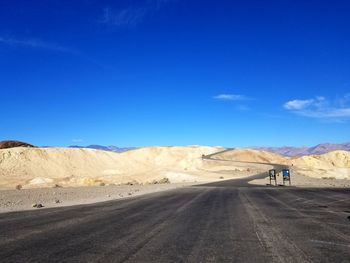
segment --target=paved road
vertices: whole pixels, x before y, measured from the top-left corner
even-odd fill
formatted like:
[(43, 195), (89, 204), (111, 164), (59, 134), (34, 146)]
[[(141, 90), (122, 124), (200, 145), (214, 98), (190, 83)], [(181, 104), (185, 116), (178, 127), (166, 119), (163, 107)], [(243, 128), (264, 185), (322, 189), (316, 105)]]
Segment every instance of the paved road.
[(123, 200), (80, 206), (0, 214), (0, 262), (226, 262), (350, 262), (350, 191), (342, 189), (299, 189), (288, 187), (251, 187), (242, 179), (185, 188)]

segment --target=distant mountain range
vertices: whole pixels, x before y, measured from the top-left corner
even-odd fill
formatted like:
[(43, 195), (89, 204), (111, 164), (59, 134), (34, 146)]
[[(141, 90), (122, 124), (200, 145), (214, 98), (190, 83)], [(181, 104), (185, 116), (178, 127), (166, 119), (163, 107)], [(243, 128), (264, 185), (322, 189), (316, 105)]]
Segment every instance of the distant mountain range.
[[(258, 150), (262, 150), (279, 154), (284, 156), (295, 157), (293, 156), (315, 155), (324, 154), (333, 151), (339, 150), (350, 151), (350, 142), (346, 143), (338, 144), (325, 143), (317, 145), (313, 147), (292, 147), (288, 146), (278, 147), (249, 147)], [(111, 146), (95, 145), (81, 146), (73, 145), (67, 147), (72, 148), (87, 148), (108, 151), (120, 153), (125, 152), (131, 150), (137, 149), (137, 147), (123, 147)], [(27, 147), (35, 147), (33, 145), (18, 141), (0, 141), (0, 149), (7, 148), (20, 147), (18, 146)], [(50, 148), (50, 146), (41, 146), (44, 148)]]
[[(311, 147), (292, 147), (288, 146), (280, 147), (254, 147), (254, 149), (267, 151), (279, 154), (285, 156), (294, 157), (292, 156), (315, 155), (322, 154), (337, 150), (341, 150), (350, 151), (350, 143), (336, 144), (325, 143), (321, 144)], [(86, 148), (95, 149), (120, 153), (136, 149), (136, 147), (126, 147), (120, 148), (116, 146), (91, 145), (85, 146), (78, 146), (74, 145), (68, 147), (73, 148)]]
[(111, 146), (93, 145), (83, 146), (71, 145), (73, 146), (69, 146), (69, 148), (87, 148), (101, 150), (115, 152), (119, 153), (124, 152), (131, 150), (136, 149), (136, 147), (128, 147), (120, 148), (115, 146)]
[[(315, 155), (322, 154), (337, 150), (341, 150), (350, 151), (350, 141), (349, 143), (337, 144), (333, 144), (327, 143), (321, 144), (311, 147), (292, 147), (288, 146), (280, 147), (254, 147), (254, 149), (267, 151), (279, 154), (285, 156), (293, 157), (294, 156)], [(90, 145), (86, 146), (68, 146), (71, 148), (86, 148), (102, 150), (106, 151), (119, 152), (117, 153), (125, 152), (130, 150), (137, 149), (136, 147), (128, 147), (120, 148), (116, 146), (91, 145)]]
[(291, 157), (296, 156), (311, 155), (315, 155), (322, 154), (337, 150), (341, 150), (350, 151), (350, 143), (337, 144), (323, 143), (325, 144), (320, 144), (313, 147), (287, 147), (289, 146), (281, 147), (254, 147), (254, 149), (263, 150), (275, 153), (282, 155)]

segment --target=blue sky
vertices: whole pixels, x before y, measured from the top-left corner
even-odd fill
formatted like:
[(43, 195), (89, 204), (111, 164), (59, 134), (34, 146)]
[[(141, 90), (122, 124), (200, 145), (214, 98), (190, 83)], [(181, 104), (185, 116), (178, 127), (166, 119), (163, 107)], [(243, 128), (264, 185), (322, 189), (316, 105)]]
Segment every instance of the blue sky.
[(230, 147), (253, 146), (312, 145), (323, 142), (339, 143), (349, 141), (350, 121), (350, 3), (346, 1), (319, 1), (303, 0), (253, 1), (135, 0), (25, 1), (27, 0), (0, 1), (0, 77), (1, 105), (0, 140), (9, 139), (23, 140), (38, 145), (50, 145), (57, 146), (98, 144), (124, 146), (169, 145), (220, 145)]

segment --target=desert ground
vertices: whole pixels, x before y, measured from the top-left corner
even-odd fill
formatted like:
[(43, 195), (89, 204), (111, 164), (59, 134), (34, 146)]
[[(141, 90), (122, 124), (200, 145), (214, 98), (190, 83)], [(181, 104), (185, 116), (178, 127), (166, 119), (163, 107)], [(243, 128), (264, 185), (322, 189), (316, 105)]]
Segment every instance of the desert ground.
[[(248, 182), (254, 185), (265, 185), (269, 183), (267, 172), (275, 164), (291, 168), (292, 187), (350, 187), (350, 153), (345, 151), (336, 151), (321, 155), (306, 156), (291, 158), (268, 152), (250, 149), (227, 149), (220, 147), (189, 146), (187, 147), (147, 147), (120, 153), (89, 149), (59, 148), (37, 148), (19, 147), (0, 150), (0, 212), (34, 209), (32, 205), (39, 204), (46, 208), (99, 202), (130, 197), (143, 194), (199, 184), (247, 177), (252, 175), (266, 173), (265, 178), (253, 179)], [(277, 183), (282, 184), (281, 176), (277, 176)]]
[(258, 174), (253, 176), (231, 180), (223, 180), (122, 199), (90, 204), (5, 213), (0, 213), (1, 236), (0, 245), (0, 262), (170, 262), (306, 262), (349, 262), (350, 254), (350, 227), (349, 189), (329, 188), (320, 189), (310, 188), (258, 186), (248, 183), (251, 179), (263, 178), (266, 174)]
[[(2, 262), (349, 262), (350, 253), (349, 224), (350, 220), (349, 193), (349, 152), (339, 151), (318, 155), (289, 158), (268, 152), (250, 149), (227, 149), (220, 147), (189, 146), (185, 147), (149, 147), (118, 153), (90, 149), (18, 147), (0, 150), (0, 222), (1, 226), (0, 257)], [(292, 186), (282, 186), (281, 175), (277, 176), (277, 186), (269, 185), (268, 170), (273, 168), (278, 172), (287, 167), (291, 170)]]

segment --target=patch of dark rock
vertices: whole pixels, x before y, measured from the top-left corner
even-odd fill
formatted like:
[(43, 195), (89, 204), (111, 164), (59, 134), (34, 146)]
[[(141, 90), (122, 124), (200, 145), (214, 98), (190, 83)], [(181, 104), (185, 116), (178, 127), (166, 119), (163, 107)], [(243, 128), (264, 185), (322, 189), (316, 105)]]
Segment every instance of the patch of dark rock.
[(35, 146), (24, 142), (18, 141), (8, 140), (6, 141), (0, 141), (0, 149), (4, 149), (18, 147), (35, 147)]
[(44, 206), (40, 203), (36, 203), (31, 206), (34, 208), (43, 208)]

